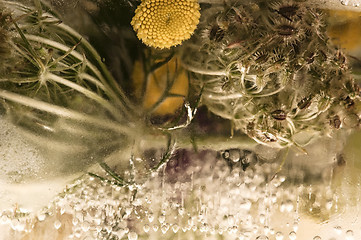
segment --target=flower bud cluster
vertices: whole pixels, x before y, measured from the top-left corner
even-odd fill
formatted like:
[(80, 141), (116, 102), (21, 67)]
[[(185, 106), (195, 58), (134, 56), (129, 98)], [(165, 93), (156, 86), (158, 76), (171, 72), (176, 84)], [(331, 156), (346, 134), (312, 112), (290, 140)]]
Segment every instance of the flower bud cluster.
[(241, 130), (258, 142), (277, 147), (282, 147), (294, 144), (305, 146), (304, 133), (312, 135), (329, 134), (331, 130), (343, 127), (355, 127), (359, 125), (359, 116), (355, 106), (359, 101), (359, 88), (351, 77), (346, 56), (341, 51), (331, 44), (327, 36), (323, 11), (312, 8), (307, 2), (279, 0), (264, 1), (260, 0), (245, 4), (241, 1), (228, 1), (224, 4), (203, 8), (202, 16), (195, 36), (183, 46), (182, 59), (184, 65), (191, 74), (193, 86), (203, 88), (202, 102), (212, 112), (222, 117), (233, 121), (235, 128)]

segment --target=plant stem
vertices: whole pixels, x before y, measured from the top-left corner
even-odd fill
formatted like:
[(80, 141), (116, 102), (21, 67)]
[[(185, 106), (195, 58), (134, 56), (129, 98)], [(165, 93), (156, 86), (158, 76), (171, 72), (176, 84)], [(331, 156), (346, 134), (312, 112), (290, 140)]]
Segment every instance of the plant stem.
[[(103, 76), (100, 72), (94, 65), (89, 62), (86, 62), (87, 67), (93, 72), (100, 81), (106, 89), (105, 93), (106, 92), (109, 96), (110, 97), (118, 102), (118, 107), (119, 107), (125, 112), (124, 117), (127, 117), (132, 115), (126, 104), (122, 102), (121, 99), (127, 102), (126, 97), (121, 95), (121, 96), (116, 95), (116, 94), (112, 89), (110, 86), (108, 86), (107, 82)], [(67, 52), (71, 49), (67, 46), (55, 41), (41, 37), (33, 35), (30, 35), (26, 34), (25, 36), (28, 40), (37, 42), (42, 43), (54, 48), (62, 51)], [(74, 57), (80, 61), (84, 61), (84, 56), (75, 50), (73, 50), (68, 54)], [(95, 78), (92, 80), (96, 80)], [(125, 97), (124, 99), (122, 98)]]
[(58, 76), (51, 73), (45, 73), (43, 77), (47, 80), (51, 80), (53, 81), (69, 87), (83, 94), (87, 97), (97, 102), (107, 109), (107, 110), (111, 112), (111, 114), (116, 116), (119, 120), (121, 120), (125, 117), (123, 115), (119, 113), (119, 110), (109, 103), (109, 101), (101, 97), (97, 94), (75, 83)]
[(133, 135), (138, 132), (135, 127), (123, 126), (122, 124), (98, 117), (85, 114), (59, 106), (41, 101), (28, 97), (14, 93), (4, 90), (0, 90), (0, 97), (19, 104), (50, 113), (56, 115), (60, 117), (66, 118), (86, 123), (91, 125), (100, 126), (118, 132), (125, 133), (129, 135)]

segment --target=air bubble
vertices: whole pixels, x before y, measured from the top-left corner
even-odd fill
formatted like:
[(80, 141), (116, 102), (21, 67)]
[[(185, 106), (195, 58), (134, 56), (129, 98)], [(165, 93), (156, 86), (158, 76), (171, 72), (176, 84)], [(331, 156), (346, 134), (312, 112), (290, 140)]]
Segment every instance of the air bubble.
[(289, 239), (292, 240), (296, 240), (297, 236), (295, 232), (293, 231), (289, 233)]
[(165, 215), (160, 215), (158, 218), (159, 223), (163, 224), (165, 221)]
[(10, 220), (7, 216), (3, 215), (4, 216), (1, 216), (0, 220), (0, 224), (7, 224), (11, 221)]
[(230, 149), (229, 152), (229, 159), (233, 162), (235, 163), (239, 161), (241, 156), (240, 150), (238, 149)]
[(161, 230), (164, 235), (169, 229), (169, 225), (168, 224), (164, 224), (163, 226), (162, 224)]
[(264, 214), (262, 214), (259, 216), (259, 220), (261, 224), (264, 224), (265, 223), (265, 219), (266, 219)]
[(153, 225), (153, 231), (156, 232), (158, 231), (159, 227), (158, 225)]
[(154, 215), (150, 213), (148, 216), (148, 220), (150, 223), (153, 222), (154, 218)]
[(294, 222), (293, 229), (294, 232), (297, 232), (299, 225), (298, 227), (298, 222)]
[(282, 232), (277, 232), (275, 235), (276, 240), (283, 240), (284, 238), (284, 236)]
[(326, 209), (329, 210), (332, 208), (333, 204), (332, 200), (330, 200), (326, 202)]
[(90, 228), (90, 226), (89, 222), (85, 222), (87, 221), (83, 222), (81, 225), (81, 228), (83, 232), (87, 232)]
[(341, 4), (347, 6), (349, 4), (349, 0), (341, 0), (341, 2), (340, 0)]
[(63, 215), (65, 213), (66, 209), (64, 208), (60, 208), (60, 215)]
[(81, 231), (77, 230), (79, 231), (75, 231), (74, 234), (74, 235), (76, 238), (80, 238), (81, 236)]
[(180, 228), (179, 225), (175, 224), (172, 226), (172, 229), (175, 234), (176, 233), (178, 232)]
[(320, 236), (316, 236), (312, 239), (315, 240), (321, 240), (321, 237)]
[(270, 231), (270, 230), (269, 226), (264, 226), (264, 232), (267, 236), (268, 234)]
[(138, 238), (138, 237), (137, 233), (133, 232), (130, 232), (128, 235), (128, 240), (137, 240)]
[(292, 211), (294, 207), (292, 201), (290, 200), (285, 201), (287, 202), (282, 202), (280, 207), (280, 211), (283, 212), (290, 212)]
[(354, 240), (354, 234), (352, 230), (348, 230), (347, 232), (346, 230), (346, 239), (349, 240)]
[(334, 230), (339, 236), (342, 232), (342, 228), (340, 226), (336, 226), (335, 228), (334, 226)]
[(46, 216), (44, 213), (39, 213), (37, 216), (38, 221), (40, 221), (40, 222), (45, 220)]
[(178, 211), (179, 215), (182, 216), (183, 216), (184, 212), (185, 214), (185, 209), (183, 208), (179, 208)]
[(57, 219), (54, 223), (54, 228), (58, 230), (61, 226), (62, 225), (60, 221), (58, 220)]
[(255, 239), (258, 240), (269, 240), (269, 238), (267, 236), (263, 235), (259, 236)]
[(19, 219), (13, 219), (11, 222), (11, 228), (15, 231), (24, 231), (25, 227), (25, 223), (23, 222)]
[(150, 228), (151, 227), (147, 224), (146, 223), (143, 227), (144, 232), (147, 232), (145, 233), (149, 232)]

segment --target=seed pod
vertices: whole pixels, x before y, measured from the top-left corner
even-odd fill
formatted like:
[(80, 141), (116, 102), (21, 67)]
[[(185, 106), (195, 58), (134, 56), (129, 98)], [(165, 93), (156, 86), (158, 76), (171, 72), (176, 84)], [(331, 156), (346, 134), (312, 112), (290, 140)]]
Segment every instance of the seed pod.
[(292, 5), (288, 5), (282, 6), (280, 7), (277, 12), (282, 16), (288, 19), (289, 20), (296, 15), (299, 9), (299, 6), (295, 4), (290, 4)]
[(305, 36), (305, 30), (303, 26), (298, 22), (293, 22), (286, 19), (276, 20), (278, 19), (276, 19), (273, 24), (274, 25), (273, 32), (274, 37), (279, 43), (283, 43), (286, 45), (284, 46), (281, 45), (282, 49), (286, 46), (291, 46), (296, 47), (296, 43), (302, 40)]
[(259, 64), (266, 63), (269, 58), (269, 53), (261, 51), (256, 52), (253, 56), (254, 56), (254, 60), (256, 64)]
[(344, 102), (346, 109), (349, 109), (354, 106), (355, 103), (353, 99), (351, 99), (348, 95), (344, 100)]
[(209, 31), (209, 39), (212, 41), (219, 42), (223, 39), (225, 35), (225, 31), (217, 24), (213, 25)]
[(281, 36), (288, 36), (286, 37), (294, 35), (297, 33), (297, 29), (291, 25), (283, 24), (278, 26), (277, 25), (276, 31), (277, 29), (277, 33)]
[(309, 107), (312, 101), (311, 102), (312, 98), (313, 97), (309, 96), (304, 98), (297, 104), (297, 105), (300, 110), (301, 108), (301, 110)]
[(286, 119), (287, 118), (287, 114), (282, 110), (276, 110), (272, 112), (271, 115), (274, 119), (279, 120), (281, 121)]
[(346, 164), (346, 160), (345, 162), (344, 155), (342, 154), (337, 154), (336, 158), (336, 162), (337, 166), (345, 166)]
[(330, 123), (331, 127), (336, 128), (334, 129), (339, 129), (341, 125), (341, 121), (339, 116), (337, 115), (335, 116), (334, 117), (330, 119)]

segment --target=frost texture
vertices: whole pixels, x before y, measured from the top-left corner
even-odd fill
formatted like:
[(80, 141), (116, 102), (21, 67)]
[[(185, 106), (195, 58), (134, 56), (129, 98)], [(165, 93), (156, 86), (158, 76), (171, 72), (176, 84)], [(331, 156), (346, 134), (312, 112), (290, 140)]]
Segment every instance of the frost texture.
[(26, 179), (31, 178), (36, 178), (40, 173), (44, 165), (44, 160), (39, 154), (38, 150), (33, 146), (28, 143), (22, 136), (18, 134), (15, 127), (5, 120), (0, 118), (0, 140), (1, 138), (0, 147), (0, 180), (8, 182), (22, 182)]

